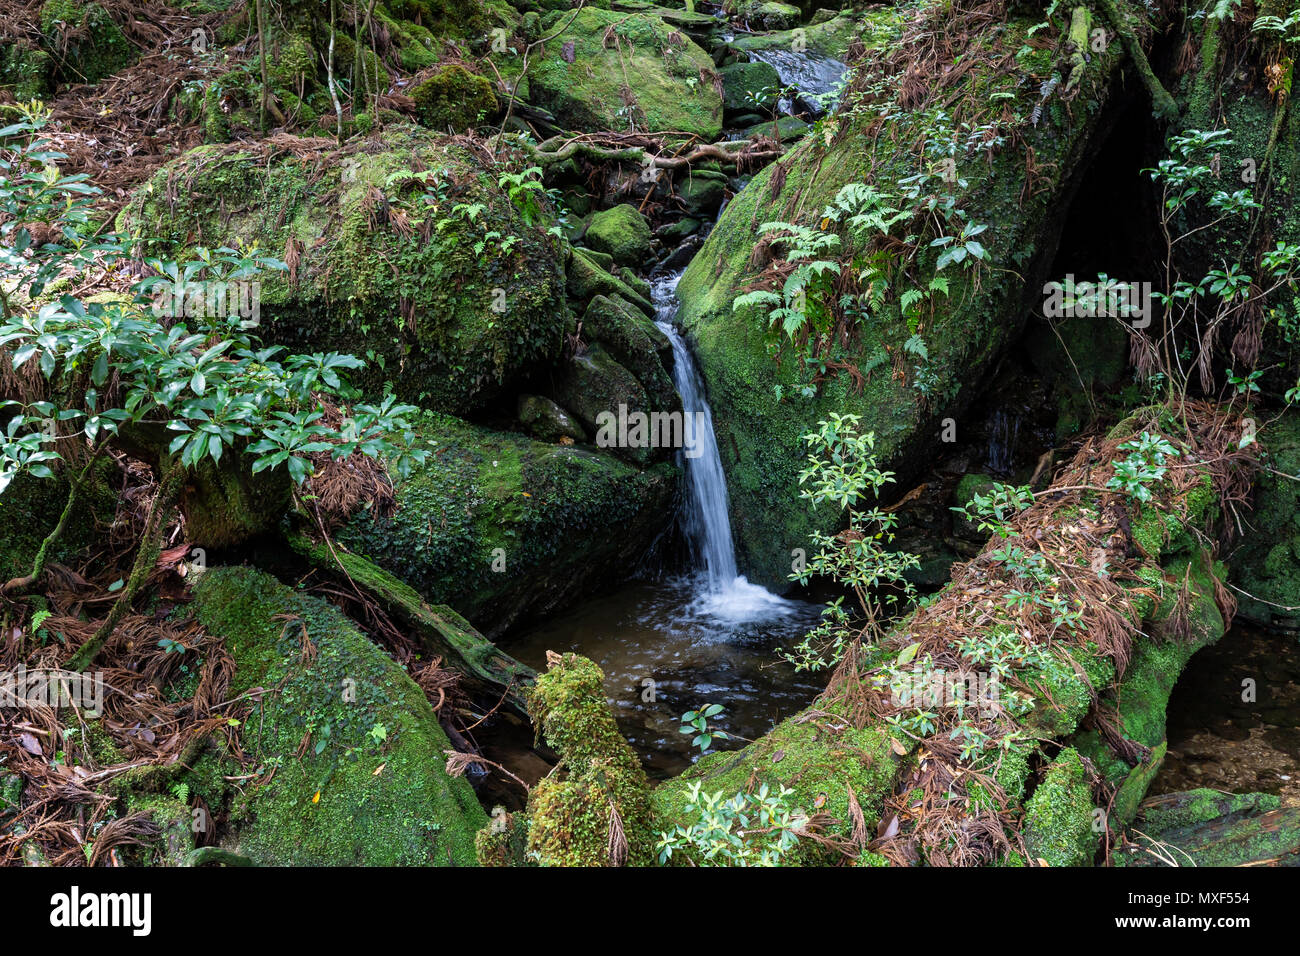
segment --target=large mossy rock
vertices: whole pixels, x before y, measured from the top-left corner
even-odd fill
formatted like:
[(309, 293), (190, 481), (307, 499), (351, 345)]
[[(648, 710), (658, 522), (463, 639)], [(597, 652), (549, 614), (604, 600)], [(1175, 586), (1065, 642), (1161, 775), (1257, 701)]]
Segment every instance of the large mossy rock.
[(474, 834), (487, 820), (468, 782), (445, 773), (445, 752), (452, 748), (422, 691), (405, 672), (337, 610), (319, 598), (296, 593), (263, 572), (244, 567), (222, 567), (203, 572), (195, 586), (194, 613), (209, 633), (221, 637), (236, 666), (230, 692), (232, 698), (261, 687), (252, 716), (242, 725), (243, 747), (270, 775), (235, 798), (229, 848), (258, 863), (272, 865), (474, 865)]
[(429, 451), (429, 458), (413, 475), (396, 483), (397, 506), (391, 520), (360, 513), (337, 534), (342, 546), (366, 556), (415, 588), (431, 603), (451, 605), (488, 637), (495, 638), (523, 615), (543, 616), (600, 586), (612, 584), (627, 574), (671, 520), (676, 471), (668, 462), (643, 471), (587, 446), (545, 444), (515, 433), (497, 432), (438, 415), (417, 428), (419, 446)]
[(780, 88), (781, 82), (777, 70), (770, 64), (760, 61), (742, 61), (722, 67), (719, 72), (723, 86), (725, 109), (729, 112), (740, 113), (751, 112), (768, 104), (768, 98), (764, 96), (764, 90), (770, 92)]
[(529, 226), (478, 155), (443, 136), (413, 126), (386, 127), (382, 141), (358, 141), (336, 150), (305, 143), (302, 156), (252, 152), (239, 146), (201, 147), (168, 165), (136, 191), (118, 221), (122, 229), (147, 239), (153, 252), (179, 259), (185, 249), (251, 242), (291, 263), (290, 271), (261, 276), (261, 334), (299, 351), (341, 351), (370, 359), (360, 383), (375, 392), (390, 382), (402, 398), (463, 415), (510, 391), (528, 370), (558, 358), (571, 317), (566, 306), (563, 257), (545, 222)]
[[(1063, 111), (1050, 111), (1036, 128), (1025, 124), (1024, 135), (1036, 154), (1039, 174), (1029, 190), (1020, 148), (985, 158), (958, 158), (957, 174), (968, 182), (960, 197), (971, 221), (989, 226), (980, 237), (995, 268), (984, 269), (976, 285), (969, 272), (955, 267), (936, 273), (936, 251), (923, 247), (914, 266), (922, 286), (934, 273), (950, 280), (949, 296), (937, 298), (937, 314), (925, 322), (925, 390), (893, 373), (894, 358), (912, 333), (895, 299), (858, 326), (855, 340), (842, 357), (865, 375), (859, 389), (852, 375), (838, 374), (823, 382), (814, 398), (800, 398), (797, 360), (788, 352), (779, 364), (772, 359), (767, 316), (755, 308), (733, 311), (733, 300), (754, 287), (767, 261), (755, 256), (761, 223), (786, 220), (811, 225), (844, 185), (863, 182), (893, 192), (899, 180), (918, 172), (915, 156), (895, 144), (923, 137), (927, 118), (903, 111), (887, 136), (867, 133), (876, 116), (871, 110), (845, 123), (836, 137), (807, 137), (782, 160), (764, 169), (732, 200), (678, 284), (679, 321), (693, 337), (697, 358), (708, 387), (720, 452), (729, 483), (732, 525), (741, 570), (767, 587), (786, 588), (790, 551), (806, 545), (811, 530), (829, 531), (829, 513), (811, 514), (799, 497), (798, 475), (804, 463), (801, 435), (833, 411), (857, 413), (876, 436), (875, 450), (883, 466), (904, 476), (933, 458), (944, 417), (957, 417), (977, 394), (987, 370), (1021, 329), (1030, 310), (1041, 303), (1041, 291), (1069, 205), (1087, 163), (1105, 139), (1125, 93), (1116, 81), (1121, 56), (1116, 45), (1092, 57), (1071, 117)], [(889, 7), (866, 20), (861, 39), (869, 49), (896, 42), (899, 13)], [(1037, 19), (1013, 16), (1003, 37), (1012, 52)], [(1012, 94), (1015, 78), (979, 75), (981, 98), (1005, 84)]]
[(550, 111), (563, 124), (576, 131), (631, 130), (693, 134), (711, 142), (721, 131), (722, 100), (713, 82), (713, 61), (709, 55), (685, 35), (650, 13), (623, 13), (586, 6), (570, 21), (570, 11), (556, 11), (543, 21), (548, 35), (562, 23), (569, 22), (563, 31), (533, 55), (528, 71), (530, 102)]

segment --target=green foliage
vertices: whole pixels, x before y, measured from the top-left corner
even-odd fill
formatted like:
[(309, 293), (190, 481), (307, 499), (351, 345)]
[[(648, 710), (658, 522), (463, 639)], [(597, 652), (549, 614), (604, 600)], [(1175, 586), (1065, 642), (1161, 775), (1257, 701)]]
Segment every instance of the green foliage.
[(833, 414), (830, 420), (819, 423), (818, 430), (803, 436), (809, 450), (807, 467), (800, 473), (801, 496), (815, 508), (824, 504), (848, 515), (848, 531), (834, 536), (815, 531), (811, 538), (817, 549), (802, 570), (789, 576), (805, 585), (815, 576), (827, 577), (852, 590), (859, 604), (857, 613), (845, 608), (841, 596), (825, 607), (822, 622), (789, 652), (780, 652), (799, 670), (817, 670), (837, 664), (851, 643), (864, 639), (870, 642), (880, 637), (893, 609), (915, 597), (915, 589), (905, 574), (921, 565), (918, 556), (886, 547), (893, 541), (897, 517), (866, 500), (878, 498), (883, 487), (893, 482), (893, 473), (878, 469), (873, 451), (875, 434), (859, 431), (859, 416)]
[(702, 754), (707, 752), (714, 738), (728, 739), (729, 735), (724, 731), (709, 728), (708, 719), (721, 714), (725, 708), (717, 704), (707, 704), (698, 711), (692, 710), (682, 715), (680, 733), (693, 736), (691, 747), (698, 747)]
[[(285, 466), (295, 483), (307, 479), (311, 469), (307, 455), (328, 450), (337, 460), (358, 453), (372, 457), (387, 455), (403, 474), (424, 455), (420, 449), (408, 453), (389, 441), (389, 433), (411, 435), (405, 417), (415, 410), (387, 396), (376, 405), (358, 405), (339, 430), (322, 426), (318, 395), (350, 395), (342, 373), (365, 363), (337, 352), (281, 356), (281, 347), (261, 347), (233, 300), (191, 311), (192, 293), (232, 282), (249, 282), (264, 269), (285, 267), (256, 249), (200, 249), (193, 263), (149, 260), (156, 274), (136, 284), (131, 299), (87, 303), (67, 294), (48, 302), (41, 298), (50, 279), (65, 269), (81, 269), (96, 254), (109, 264), (125, 255), (120, 236), (86, 239), (91, 189), (81, 176), (63, 177), (56, 165), (64, 157), (36, 135), (48, 116), (31, 110), (22, 121), (0, 131), (0, 206), (7, 218), (0, 230), (0, 279), (11, 290), (3, 301), (0, 347), (7, 349), (15, 371), (33, 361), (62, 402), (4, 403), (13, 414), (6, 426), (0, 469), (4, 486), (23, 470), (45, 477), (57, 452), (43, 446), (56, 436), (50, 423), (75, 428), (92, 449), (105, 444), (128, 451), (135, 445), (118, 441), (124, 432), (138, 436), (161, 430), (172, 435), (163, 457), (170, 465), (192, 470), (206, 459), (218, 465), (228, 449), (253, 455), (252, 472)], [(31, 225), (54, 225), (61, 240), (33, 247)], [(161, 289), (174, 308), (159, 308)]]
[(1178, 457), (1180, 453), (1163, 437), (1144, 431), (1140, 437), (1121, 444), (1119, 450), (1129, 452), (1128, 458), (1113, 462), (1114, 475), (1107, 481), (1107, 488), (1124, 492), (1140, 503), (1146, 503), (1152, 499), (1151, 485), (1162, 481), (1167, 471), (1167, 460)]
[(754, 793), (740, 792), (727, 799), (720, 793), (703, 793), (699, 781), (689, 785), (685, 810), (689, 823), (662, 834), (657, 844), (658, 859), (661, 864), (668, 863), (676, 852), (703, 866), (766, 867), (782, 865), (796, 846), (806, 818), (795, 811), (789, 800), (795, 791), (779, 785), (774, 793), (764, 782)]

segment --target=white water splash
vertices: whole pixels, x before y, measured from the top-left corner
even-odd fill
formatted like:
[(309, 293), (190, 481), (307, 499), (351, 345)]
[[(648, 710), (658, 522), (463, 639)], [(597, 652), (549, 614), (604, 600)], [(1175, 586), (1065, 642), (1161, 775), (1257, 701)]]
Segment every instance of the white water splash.
[(797, 606), (738, 575), (730, 524), (726, 480), (718, 451), (711, 410), (705, 398), (702, 377), (684, 340), (672, 323), (678, 307), (675, 292), (680, 273), (659, 278), (652, 283), (657, 325), (670, 340), (674, 356), (673, 377), (686, 416), (697, 417), (704, 427), (696, 434), (698, 457), (683, 459), (686, 481), (684, 525), (697, 569), (695, 596), (686, 609), (688, 615), (705, 615), (736, 623), (792, 614)]

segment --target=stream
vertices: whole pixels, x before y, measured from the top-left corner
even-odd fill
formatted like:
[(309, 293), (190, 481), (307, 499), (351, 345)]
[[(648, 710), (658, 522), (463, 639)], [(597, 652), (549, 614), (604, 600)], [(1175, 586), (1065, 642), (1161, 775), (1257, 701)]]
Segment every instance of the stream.
[[(679, 455), (684, 469), (684, 501), (680, 522), (690, 550), (690, 567), (683, 572), (635, 582), (586, 603), (518, 637), (507, 649), (520, 661), (544, 670), (546, 651), (574, 651), (593, 659), (605, 673), (606, 689), (621, 729), (654, 776), (670, 776), (683, 770), (692, 761), (691, 737), (679, 732), (681, 714), (710, 702), (725, 705), (726, 711), (710, 722), (727, 733), (752, 740), (812, 700), (823, 689), (825, 676), (798, 674), (774, 652), (798, 641), (819, 620), (821, 605), (779, 597), (738, 575), (729, 519), (727, 488), (701, 375), (683, 337), (673, 324), (677, 308), (675, 289), (680, 272), (652, 281), (658, 325), (671, 340), (674, 356), (673, 378), (686, 414), (700, 413), (705, 426), (698, 437), (700, 453), (695, 459)], [(740, 740), (719, 740), (720, 749), (741, 745)]]

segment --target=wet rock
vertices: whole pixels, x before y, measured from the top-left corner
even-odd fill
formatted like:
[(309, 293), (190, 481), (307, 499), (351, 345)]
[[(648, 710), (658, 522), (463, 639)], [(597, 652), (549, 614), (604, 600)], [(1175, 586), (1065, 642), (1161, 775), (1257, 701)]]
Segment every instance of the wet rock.
[[(677, 471), (668, 461), (643, 471), (589, 446), (543, 443), (514, 432), (493, 431), (443, 415), (430, 415), (417, 429), (416, 442), (432, 454), (420, 469), (395, 483), (396, 508), (390, 518), (360, 512), (336, 532), (337, 541), (412, 586), (429, 604), (452, 606), (488, 639), (495, 639), (524, 615), (543, 617), (592, 592), (621, 580), (672, 518), (671, 502)], [(629, 372), (624, 371), (628, 390), (640, 389)]]
[(680, 406), (680, 400), (671, 378), (672, 347), (667, 337), (651, 320), (630, 304), (616, 297), (597, 296), (592, 300), (583, 316), (582, 336), (585, 340), (598, 342), (607, 347), (620, 363), (634, 374), (645, 390), (654, 407), (660, 410), (670, 410)]
[(698, 170), (677, 185), (677, 194), (690, 213), (705, 219), (712, 219), (724, 200), (727, 187), (727, 177), (721, 173), (708, 170)]
[(585, 431), (566, 411), (553, 401), (543, 396), (526, 394), (520, 396), (518, 403), (518, 418), (533, 436), (543, 441), (555, 443), (566, 437), (575, 441), (586, 441)]
[[(556, 390), (557, 397), (577, 418), (593, 436), (598, 436), (602, 423), (599, 419), (604, 412), (619, 415), (621, 406), (629, 413), (636, 411), (647, 413), (651, 410), (651, 404), (645, 390), (635, 376), (615, 360), (601, 344), (595, 343), (574, 357), (558, 379)], [(620, 458), (638, 464), (644, 464), (650, 460), (652, 450), (647, 447), (618, 447), (610, 450)]]

